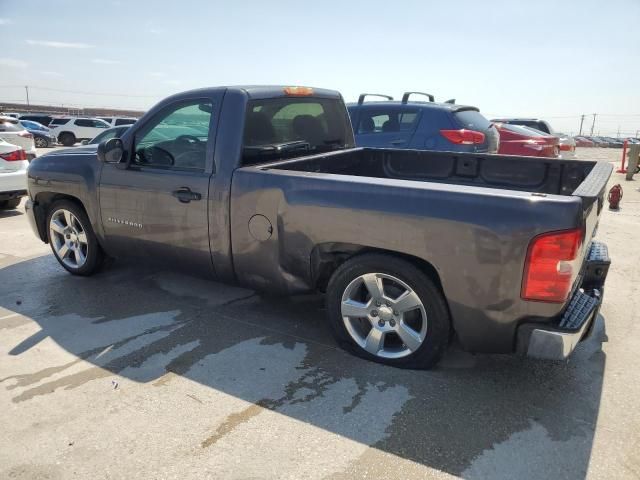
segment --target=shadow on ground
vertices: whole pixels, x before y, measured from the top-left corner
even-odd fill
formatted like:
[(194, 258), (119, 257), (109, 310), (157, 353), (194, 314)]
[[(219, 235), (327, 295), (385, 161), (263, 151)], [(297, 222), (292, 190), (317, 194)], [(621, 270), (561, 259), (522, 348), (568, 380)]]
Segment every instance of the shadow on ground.
[(0, 219), (2, 218), (6, 218), (23, 215), (24, 213), (23, 211), (15, 209), (0, 209)]
[[(93, 278), (75, 278), (63, 272), (50, 255), (7, 266), (0, 270), (0, 306), (36, 321), (42, 330), (11, 347), (10, 356), (26, 355), (47, 336), (76, 357), (73, 362), (0, 380), (0, 384), (12, 391), (12, 401), (18, 403), (62, 389), (80, 388), (88, 381), (117, 374), (153, 387), (170, 384), (172, 377), (181, 376), (250, 402), (251, 408), (230, 416), (222, 426), (212, 427), (211, 435), (201, 439), (200, 448), (209, 448), (244, 422), (268, 409), (374, 447), (349, 466), (353, 473), (380, 454), (389, 453), (438, 470), (468, 478), (523, 478), (539, 476), (538, 465), (555, 477), (578, 478), (586, 475), (600, 403), (605, 357), (600, 347), (604, 337), (603, 318), (599, 318), (593, 337), (583, 344), (569, 363), (538, 362), (507, 356), (473, 356), (452, 348), (438, 369), (429, 372), (398, 370), (359, 360), (335, 348), (324, 320), (322, 298), (315, 296), (288, 299), (260, 297), (248, 291), (167, 272), (133, 270), (116, 266)], [(0, 323), (0, 332), (30, 322), (22, 316)], [(80, 371), (70, 368), (83, 359), (94, 366)]]

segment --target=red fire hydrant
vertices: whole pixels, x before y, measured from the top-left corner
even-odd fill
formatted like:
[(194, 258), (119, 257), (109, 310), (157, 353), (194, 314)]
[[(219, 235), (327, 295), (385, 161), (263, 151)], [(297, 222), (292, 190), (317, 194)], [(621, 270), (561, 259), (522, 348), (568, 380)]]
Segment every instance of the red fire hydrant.
[(620, 184), (616, 184), (609, 190), (608, 196), (609, 208), (613, 210), (619, 210), (619, 204), (623, 196), (623, 190)]

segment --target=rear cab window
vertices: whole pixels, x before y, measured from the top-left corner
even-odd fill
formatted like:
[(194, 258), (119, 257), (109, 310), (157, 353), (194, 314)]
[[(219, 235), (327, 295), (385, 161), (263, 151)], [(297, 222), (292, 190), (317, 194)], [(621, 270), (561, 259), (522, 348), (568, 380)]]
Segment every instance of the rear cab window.
[(249, 165), (282, 158), (291, 158), (353, 147), (349, 117), (342, 101), (337, 98), (299, 97), (283, 97), (248, 101), (243, 140), (243, 165)]

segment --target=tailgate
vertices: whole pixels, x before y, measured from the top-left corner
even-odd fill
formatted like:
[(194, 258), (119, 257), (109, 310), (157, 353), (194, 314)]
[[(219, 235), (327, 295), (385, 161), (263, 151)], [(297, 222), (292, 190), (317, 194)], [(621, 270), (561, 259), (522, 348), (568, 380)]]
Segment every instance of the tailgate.
[(585, 229), (585, 255), (588, 250), (591, 240), (595, 233), (601, 212), (604, 205), (604, 197), (607, 184), (613, 169), (611, 164), (604, 162), (597, 162), (591, 171), (585, 179), (572, 194), (581, 198), (583, 207), (583, 217)]

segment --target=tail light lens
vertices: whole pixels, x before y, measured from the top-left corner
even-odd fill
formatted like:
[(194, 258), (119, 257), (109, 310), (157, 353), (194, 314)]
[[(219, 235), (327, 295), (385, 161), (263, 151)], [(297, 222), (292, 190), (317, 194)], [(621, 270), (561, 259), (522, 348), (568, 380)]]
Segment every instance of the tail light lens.
[(523, 143), (523, 146), (532, 150), (537, 151), (539, 152), (543, 150), (545, 145), (543, 142), (539, 142), (535, 140), (528, 140)]
[(560, 150), (563, 151), (574, 151), (575, 149), (576, 148), (572, 145), (568, 144), (560, 144)]
[(521, 298), (526, 300), (561, 303), (566, 300), (579, 269), (579, 261), (578, 256), (582, 243), (583, 233), (582, 228), (564, 231), (545, 233), (534, 238), (530, 243), (527, 254), (521, 291)]
[(16, 161), (27, 160), (27, 156), (25, 150), (21, 149), (6, 153), (0, 154), (0, 158), (1, 158), (6, 161)]
[(22, 132), (18, 133), (18, 136), (25, 138), (33, 139), (33, 135), (31, 133), (24, 131), (26, 132)]
[(440, 130), (441, 135), (445, 137), (449, 141), (455, 144), (462, 144), (466, 145), (473, 144), (483, 144), (485, 141), (485, 133), (464, 129), (459, 130)]

